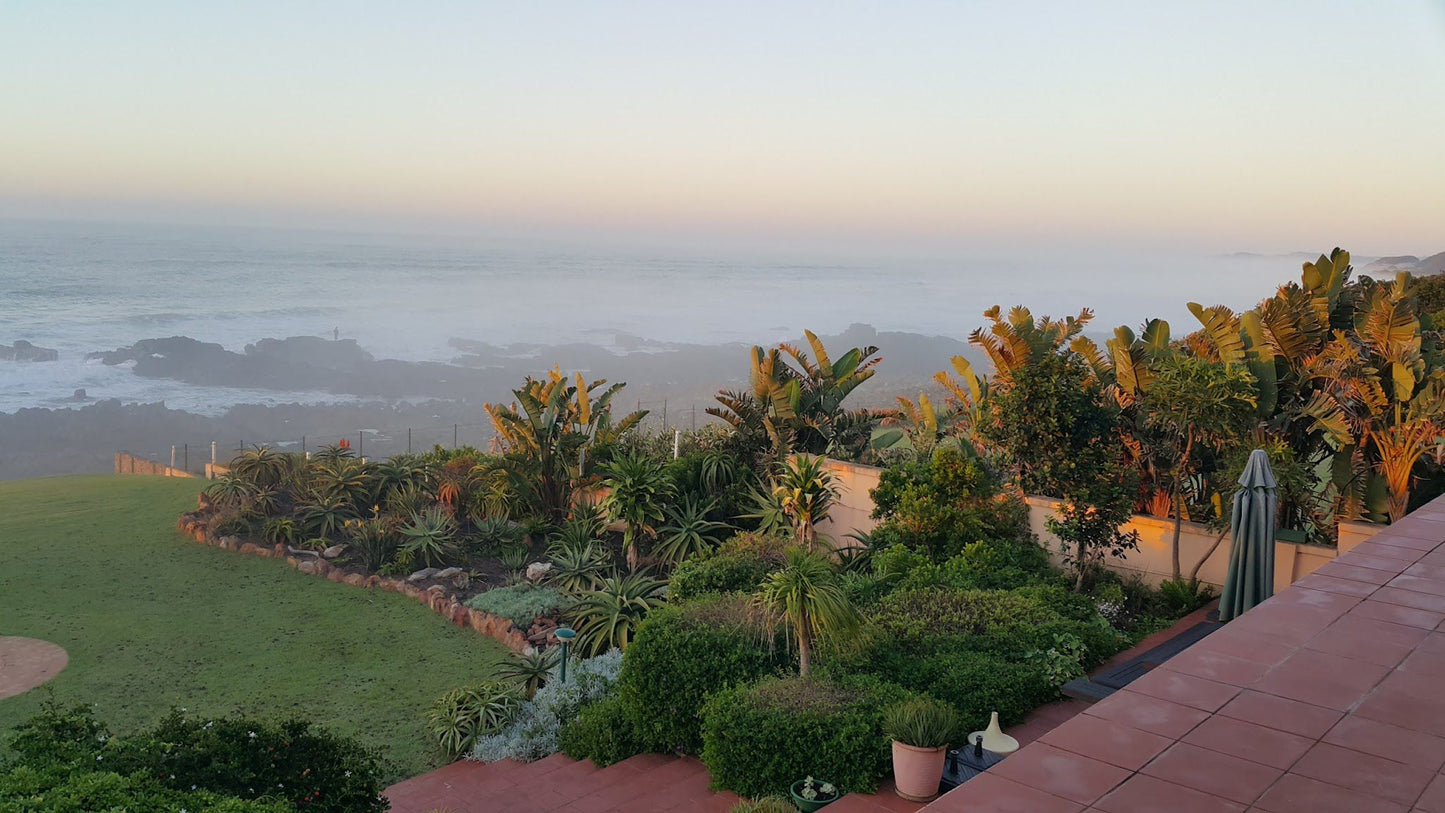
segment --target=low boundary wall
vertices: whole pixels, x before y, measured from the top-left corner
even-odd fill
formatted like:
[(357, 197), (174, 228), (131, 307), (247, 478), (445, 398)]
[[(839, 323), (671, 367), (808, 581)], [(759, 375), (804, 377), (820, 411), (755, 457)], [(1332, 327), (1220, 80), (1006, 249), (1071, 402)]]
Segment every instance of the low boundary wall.
[[(826, 523), (819, 523), (817, 530), (831, 538), (835, 547), (847, 547), (849, 533), (870, 531), (879, 523), (870, 517), (874, 507), (870, 492), (878, 484), (882, 468), (829, 459), (827, 463), (839, 486), (839, 497)], [(1171, 547), (1173, 520), (1135, 514), (1123, 529), (1139, 533), (1139, 549), (1121, 558), (1110, 558), (1106, 566), (1122, 574), (1136, 575), (1153, 586), (1171, 577)], [(1337, 547), (1276, 541), (1276, 587), (1277, 591), (1302, 578), (1388, 527), (1358, 522), (1340, 522)], [(1047, 530), (1046, 522), (1060, 501), (1053, 498), (1026, 496), (1029, 511), (1030, 529), (1048, 549), (1056, 564), (1061, 563), (1060, 541)], [(1180, 542), (1181, 569), (1185, 575), (1209, 549), (1219, 535), (1200, 524), (1185, 522), (1182, 526)], [(1222, 589), (1233, 540), (1227, 535), (1199, 569), (1199, 580)]]
[(191, 473), (123, 452), (117, 452), (114, 457), (114, 473), (119, 474), (128, 474), (188, 478), (195, 477)]

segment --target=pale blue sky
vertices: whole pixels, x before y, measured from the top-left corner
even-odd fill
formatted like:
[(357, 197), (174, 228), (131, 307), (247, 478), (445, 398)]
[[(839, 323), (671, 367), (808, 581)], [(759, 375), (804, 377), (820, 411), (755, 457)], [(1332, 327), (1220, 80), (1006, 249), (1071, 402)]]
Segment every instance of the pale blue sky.
[(0, 13), (0, 216), (135, 216), (281, 223), (443, 225), (460, 228), (720, 235), (730, 239), (862, 237), (896, 243), (1096, 242), (1270, 252), (1349, 245), (1359, 253), (1431, 252), (1445, 243), (1445, 7), (1432, 0), (1224, 2), (678, 3), (245, 3), (228, 9), (195, 2), (70, 3), (10, 0)]

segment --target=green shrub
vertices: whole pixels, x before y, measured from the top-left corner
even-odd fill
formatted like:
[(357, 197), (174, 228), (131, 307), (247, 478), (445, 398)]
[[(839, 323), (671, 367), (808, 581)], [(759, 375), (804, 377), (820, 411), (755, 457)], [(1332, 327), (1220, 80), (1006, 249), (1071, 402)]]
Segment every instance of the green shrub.
[[(153, 728), (133, 736), (105, 740), (88, 767), (112, 770), (124, 776), (138, 775), (157, 778), (157, 784), (181, 796), (196, 791), (265, 802), (284, 800), (288, 808), (329, 813), (384, 811), (388, 805), (381, 795), (384, 767), (375, 752), (295, 718), (278, 722), (240, 717), (208, 719), (187, 717), (183, 712), (174, 711)], [(147, 807), (138, 803), (91, 807), (52, 807), (56, 810), (178, 810), (186, 805)], [(131, 791), (115, 785), (115, 793), (139, 792), (152, 795), (154, 787), (130, 785)], [(271, 810), (270, 804), (252, 807), (236, 806), (215, 809), (248, 810)], [(79, 730), (71, 720), (55, 730)], [(73, 752), (74, 744), (61, 746), (61, 752)], [(40, 716), (56, 713), (53, 707)]]
[(604, 767), (640, 753), (644, 750), (637, 738), (635, 729), (620, 698), (614, 696), (603, 699), (583, 707), (574, 719), (562, 725), (559, 740), (562, 751), (572, 758), (579, 760), (589, 759), (599, 766)]
[(770, 646), (756, 624), (744, 597), (727, 596), (680, 606), (669, 606), (653, 612), (638, 630), (637, 637), (625, 655), (617, 691), (645, 749), (661, 752), (677, 750), (694, 753), (702, 746), (699, 711), (708, 695), (729, 686), (749, 682), (778, 670), (791, 659), (791, 650), (784, 646)]
[(492, 589), (474, 596), (466, 602), (470, 608), (510, 619), (515, 626), (526, 631), (537, 617), (552, 614), (568, 605), (571, 601), (557, 588), (521, 583)]
[(492, 762), (508, 758), (528, 763), (557, 752), (561, 747), (561, 733), (565, 723), (576, 719), (583, 709), (612, 695), (622, 660), (622, 653), (616, 649), (598, 656), (569, 662), (567, 682), (551, 681), (537, 691), (532, 699), (521, 704), (510, 724), (498, 732), (478, 739), (471, 756), (483, 762)]
[(134, 811), (138, 813), (185, 811), (192, 813), (289, 813), (297, 808), (280, 799), (270, 798), (251, 801), (220, 795), (207, 790), (181, 791), (167, 787), (157, 779), (140, 774), (124, 776), (113, 772), (82, 771), (68, 772), (45, 772), (23, 767), (0, 769), (0, 810), (30, 813), (78, 813), (82, 811)]
[(873, 517), (883, 521), (871, 534), (877, 546), (900, 544), (941, 561), (958, 554), (965, 546), (983, 539), (1024, 539), (1027, 535), (1027, 509), (1018, 498), (1002, 493), (1002, 482), (977, 459), (965, 457), (958, 449), (945, 447), (937, 450), (929, 459), (888, 468), (881, 474), (879, 484), (871, 493), (875, 505)]
[(889, 707), (884, 719), (884, 733), (890, 740), (920, 748), (942, 748), (957, 740), (958, 717), (954, 709), (945, 703), (929, 698), (916, 698)]
[(923, 641), (940, 636), (980, 635), (994, 630), (1039, 624), (1060, 619), (1058, 614), (1041, 602), (1017, 591), (959, 590), (940, 588), (900, 590), (884, 598), (872, 615), (873, 620), (884, 632), (897, 639), (914, 642)]
[(767, 574), (778, 567), (774, 562), (743, 553), (716, 553), (710, 556), (688, 559), (677, 567), (671, 577), (671, 596), (677, 600), (686, 600), (709, 594), (739, 592), (751, 592), (757, 589)]
[(749, 797), (786, 792), (793, 781), (810, 775), (832, 783), (842, 793), (875, 791), (879, 779), (887, 774), (891, 763), (890, 746), (882, 731), (884, 710), (913, 696), (901, 687), (875, 680), (855, 677), (832, 679), (815, 675), (809, 678), (766, 678), (756, 684), (728, 689), (714, 694), (702, 708), (703, 759), (709, 770), (714, 788), (728, 789)]
[(471, 750), (478, 738), (495, 733), (510, 722), (520, 703), (516, 689), (498, 682), (488, 682), (474, 686), (457, 688), (445, 694), (434, 703), (428, 714), (427, 720), (438, 745), (450, 760)]

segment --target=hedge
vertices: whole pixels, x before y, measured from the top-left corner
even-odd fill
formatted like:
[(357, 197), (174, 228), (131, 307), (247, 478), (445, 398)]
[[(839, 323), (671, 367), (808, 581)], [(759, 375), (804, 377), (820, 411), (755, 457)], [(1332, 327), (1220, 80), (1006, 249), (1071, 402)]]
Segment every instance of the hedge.
[(636, 731), (637, 740), (646, 750), (695, 752), (702, 746), (699, 711), (709, 694), (733, 685), (747, 683), (791, 664), (791, 650), (777, 641), (769, 643), (755, 624), (743, 596), (725, 596), (678, 606), (665, 607), (649, 614), (626, 652), (618, 682), (618, 695)]
[(875, 791), (879, 780), (888, 774), (891, 764), (890, 744), (881, 731), (886, 708), (916, 695), (900, 687), (874, 679), (853, 676), (836, 678), (816, 675), (808, 677), (766, 678), (753, 685), (736, 687), (713, 694), (702, 709), (703, 760), (712, 776), (712, 787), (750, 796), (786, 793), (791, 783), (810, 775), (836, 785), (842, 793)]

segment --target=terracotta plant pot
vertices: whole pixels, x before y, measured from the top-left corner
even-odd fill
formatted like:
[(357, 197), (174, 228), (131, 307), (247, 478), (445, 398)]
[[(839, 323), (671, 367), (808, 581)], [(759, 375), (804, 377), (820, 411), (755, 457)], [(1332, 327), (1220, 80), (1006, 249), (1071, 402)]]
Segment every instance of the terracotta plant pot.
[(946, 747), (930, 748), (921, 748), (894, 741), (892, 745), (893, 764), (897, 795), (910, 801), (927, 802), (937, 797), (944, 767)]

